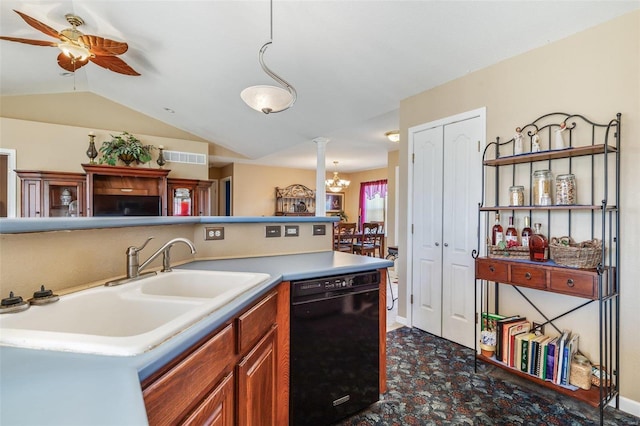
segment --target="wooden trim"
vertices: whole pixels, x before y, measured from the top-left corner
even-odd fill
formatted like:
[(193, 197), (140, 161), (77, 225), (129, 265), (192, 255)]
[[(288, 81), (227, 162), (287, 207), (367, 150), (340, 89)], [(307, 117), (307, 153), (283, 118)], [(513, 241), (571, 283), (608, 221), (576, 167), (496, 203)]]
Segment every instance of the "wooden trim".
[(277, 288), (277, 315), (276, 320), (277, 324), (276, 345), (276, 385), (278, 400), (276, 407), (276, 425), (288, 425), (289, 421), (290, 365), (290, 281), (284, 281), (279, 284)]

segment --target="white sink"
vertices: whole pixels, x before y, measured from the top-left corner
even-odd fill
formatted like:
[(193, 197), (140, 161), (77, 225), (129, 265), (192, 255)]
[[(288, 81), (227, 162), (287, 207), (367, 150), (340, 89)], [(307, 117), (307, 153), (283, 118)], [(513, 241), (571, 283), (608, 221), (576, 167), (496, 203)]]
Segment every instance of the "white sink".
[(232, 272), (175, 270), (113, 287), (99, 287), (61, 296), (59, 301), (48, 305), (34, 306), (23, 312), (0, 315), (0, 345), (75, 352), (125, 356), (143, 353), (170, 339), (246, 291), (270, 278), (268, 274)]

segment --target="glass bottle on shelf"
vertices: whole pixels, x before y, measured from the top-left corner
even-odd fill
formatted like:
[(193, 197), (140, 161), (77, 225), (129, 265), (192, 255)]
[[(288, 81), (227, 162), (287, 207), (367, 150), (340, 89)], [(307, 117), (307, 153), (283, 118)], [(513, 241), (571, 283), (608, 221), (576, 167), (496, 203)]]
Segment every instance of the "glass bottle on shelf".
[(500, 214), (496, 212), (495, 219), (495, 223), (492, 229), (492, 239), (491, 241), (494, 246), (503, 241), (503, 229), (501, 225), (500, 224)]
[(519, 245), (518, 244), (518, 234), (516, 228), (515, 228), (513, 223), (514, 219), (512, 215), (509, 218), (509, 225), (506, 231), (505, 236), (505, 240), (507, 244), (508, 247), (515, 246)]
[(530, 237), (529, 242), (530, 260), (535, 261), (542, 262), (546, 262), (548, 259), (548, 242), (547, 238), (543, 235), (541, 229), (542, 226), (539, 222), (534, 225), (534, 234)]
[(532, 229), (530, 227), (530, 220), (529, 216), (525, 216), (524, 219), (524, 227), (521, 234), (521, 238), (522, 246), (525, 247), (529, 247), (530, 236), (531, 237), (533, 233)]

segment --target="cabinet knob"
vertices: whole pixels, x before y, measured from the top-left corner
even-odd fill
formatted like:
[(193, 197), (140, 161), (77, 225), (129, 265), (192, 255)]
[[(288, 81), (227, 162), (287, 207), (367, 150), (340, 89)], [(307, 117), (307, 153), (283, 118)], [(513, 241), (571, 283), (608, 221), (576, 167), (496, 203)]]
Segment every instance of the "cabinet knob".
[(567, 282), (567, 286), (569, 287), (573, 287), (574, 285), (574, 280), (572, 279), (568, 279)]
[(524, 275), (527, 280), (530, 280), (532, 276), (530, 272), (526, 272), (525, 275)]
[(492, 265), (490, 265), (488, 269), (489, 269), (490, 272), (495, 272), (495, 267)]

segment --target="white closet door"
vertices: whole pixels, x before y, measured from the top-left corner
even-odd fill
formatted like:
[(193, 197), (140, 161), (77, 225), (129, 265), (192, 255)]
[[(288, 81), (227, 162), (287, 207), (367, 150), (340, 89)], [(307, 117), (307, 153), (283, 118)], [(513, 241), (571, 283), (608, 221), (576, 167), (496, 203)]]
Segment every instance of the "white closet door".
[(412, 271), (413, 303), (412, 307), (413, 325), (428, 332), (440, 336), (442, 327), (442, 252), (441, 248), (442, 228), (443, 131), (443, 126), (432, 128), (413, 133), (414, 150), (413, 203), (413, 252)]
[(442, 226), (443, 231), (442, 242), (442, 337), (471, 348), (474, 344), (474, 288), (475, 264), (471, 253), (477, 246), (477, 210), (481, 195), (481, 167), (482, 155), (480, 151), (480, 143), (483, 124), (480, 117), (444, 125), (444, 133), (443, 207)]

